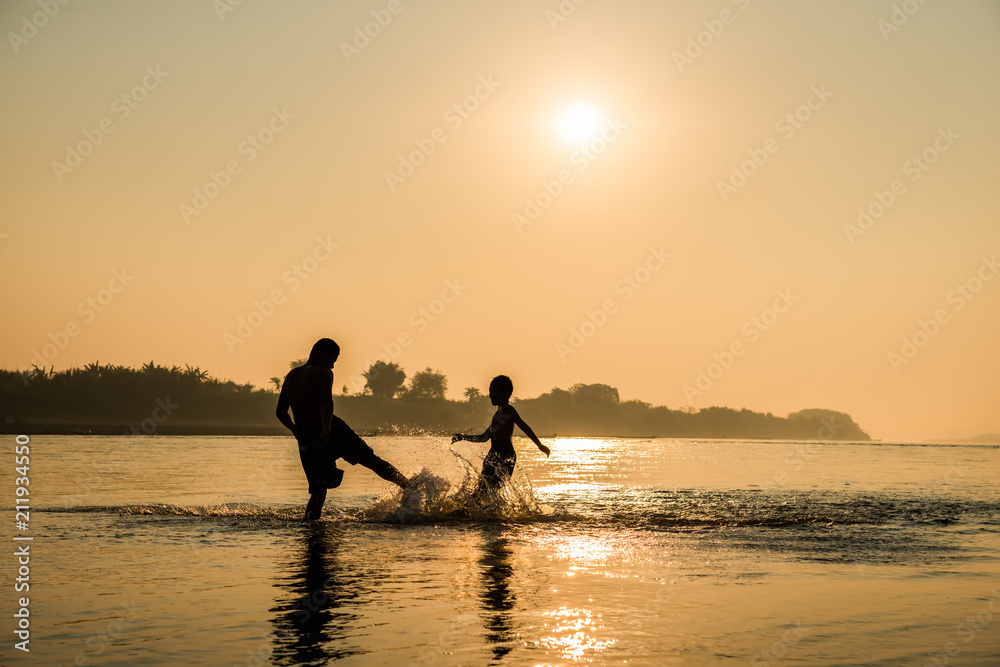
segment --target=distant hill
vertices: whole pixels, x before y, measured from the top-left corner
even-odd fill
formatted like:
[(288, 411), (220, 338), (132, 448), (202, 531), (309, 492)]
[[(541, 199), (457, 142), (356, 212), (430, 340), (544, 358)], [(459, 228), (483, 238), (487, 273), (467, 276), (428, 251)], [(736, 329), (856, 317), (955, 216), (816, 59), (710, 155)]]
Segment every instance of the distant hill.
[[(26, 374), (0, 369), (0, 431), (8, 433), (35, 433), (271, 435), (288, 433), (274, 417), (277, 395), (275, 391), (213, 378), (199, 368), (163, 367), (151, 362), (140, 368), (95, 364), (58, 372), (36, 369)], [(845, 413), (819, 409), (800, 410), (785, 417), (722, 407), (674, 410), (636, 400), (621, 401), (617, 389), (603, 384), (579, 384), (567, 389), (556, 388), (538, 397), (513, 401), (519, 412), (540, 436), (591, 436), (785, 439), (870, 441), (868, 434)], [(487, 398), (475, 395), (467, 401), (414, 397), (388, 398), (365, 395), (335, 396), (335, 412), (361, 433), (433, 434), (480, 433), (487, 427), (493, 410)]]

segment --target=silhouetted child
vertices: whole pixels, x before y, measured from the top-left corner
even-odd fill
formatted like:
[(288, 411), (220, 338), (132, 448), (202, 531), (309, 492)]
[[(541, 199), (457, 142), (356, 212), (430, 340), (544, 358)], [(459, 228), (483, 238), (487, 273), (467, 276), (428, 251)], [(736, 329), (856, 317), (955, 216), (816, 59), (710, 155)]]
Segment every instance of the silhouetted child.
[(541, 443), (530, 427), (522, 420), (513, 406), (509, 403), (513, 390), (512, 382), (509, 377), (501, 375), (494, 378), (490, 384), (489, 391), (491, 403), (498, 407), (490, 425), (482, 434), (474, 436), (455, 434), (452, 439), (452, 443), (462, 440), (473, 442), (491, 442), (491, 447), (484, 460), (481, 475), (474, 495), (479, 497), (486, 492), (493, 492), (503, 484), (510, 480), (516, 463), (516, 455), (511, 438), (516, 424), (536, 445), (547, 457), (550, 453), (550, 449)]

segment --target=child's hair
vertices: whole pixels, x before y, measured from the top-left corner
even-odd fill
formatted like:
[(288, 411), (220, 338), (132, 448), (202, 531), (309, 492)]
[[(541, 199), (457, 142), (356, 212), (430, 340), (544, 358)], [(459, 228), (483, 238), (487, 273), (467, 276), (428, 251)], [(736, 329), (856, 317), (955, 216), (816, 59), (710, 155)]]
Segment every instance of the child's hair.
[(505, 375), (498, 375), (491, 381), (490, 386), (491, 392), (495, 387), (504, 399), (510, 399), (513, 392), (513, 385), (511, 379)]
[(339, 357), (340, 349), (338, 344), (330, 338), (322, 338), (315, 343), (310, 352), (309, 359), (312, 360), (319, 356), (326, 356)]

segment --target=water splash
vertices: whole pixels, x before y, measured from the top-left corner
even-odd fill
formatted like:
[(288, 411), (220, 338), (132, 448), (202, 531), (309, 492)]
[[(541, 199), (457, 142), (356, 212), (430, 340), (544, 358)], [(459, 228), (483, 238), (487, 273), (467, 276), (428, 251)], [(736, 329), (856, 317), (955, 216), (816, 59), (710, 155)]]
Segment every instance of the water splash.
[(455, 452), (451, 452), (465, 463), (462, 482), (454, 484), (446, 478), (425, 468), (411, 477), (407, 488), (388, 493), (378, 498), (373, 505), (357, 513), (356, 520), (374, 523), (418, 523), (471, 520), (486, 522), (514, 522), (534, 519), (552, 514), (552, 509), (539, 503), (535, 498), (530, 482), (523, 478), (516, 478), (491, 493), (476, 493), (478, 474), (469, 462)]

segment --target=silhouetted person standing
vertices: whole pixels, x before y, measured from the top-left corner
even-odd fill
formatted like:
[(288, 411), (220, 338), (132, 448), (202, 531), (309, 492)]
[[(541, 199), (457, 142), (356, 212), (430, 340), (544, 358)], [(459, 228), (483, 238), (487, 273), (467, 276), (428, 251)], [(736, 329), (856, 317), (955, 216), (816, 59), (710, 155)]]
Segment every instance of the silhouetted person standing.
[[(304, 520), (319, 518), (326, 496), (326, 489), (338, 487), (344, 473), (335, 466), (336, 458), (342, 458), (350, 464), (367, 467), (384, 479), (405, 488), (409, 481), (396, 468), (376, 455), (372, 449), (344, 422), (333, 414), (333, 368), (341, 350), (335, 341), (325, 337), (315, 343), (306, 364), (292, 370), (286, 375), (280, 392), (276, 413), (277, 417), (292, 433), (298, 441), (300, 457), (309, 485), (310, 498), (306, 508)], [(289, 414), (289, 407), (295, 420)]]
[(489, 396), (493, 405), (498, 406), (490, 425), (482, 434), (475, 436), (455, 434), (452, 439), (452, 443), (462, 440), (480, 443), (490, 441), (491, 447), (484, 460), (480, 478), (474, 493), (477, 497), (487, 492), (493, 492), (511, 478), (516, 462), (516, 454), (512, 442), (513, 429), (516, 424), (547, 457), (550, 453), (550, 449), (542, 444), (530, 427), (522, 420), (516, 410), (509, 403), (513, 390), (512, 380), (504, 375), (499, 375), (490, 382)]

